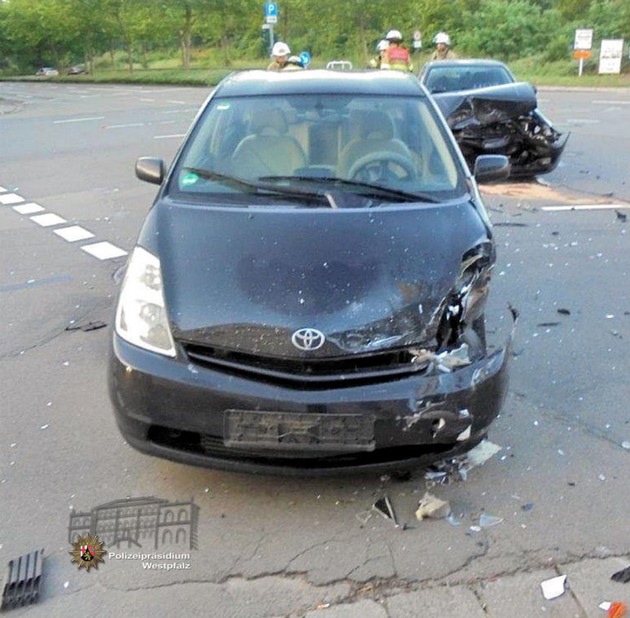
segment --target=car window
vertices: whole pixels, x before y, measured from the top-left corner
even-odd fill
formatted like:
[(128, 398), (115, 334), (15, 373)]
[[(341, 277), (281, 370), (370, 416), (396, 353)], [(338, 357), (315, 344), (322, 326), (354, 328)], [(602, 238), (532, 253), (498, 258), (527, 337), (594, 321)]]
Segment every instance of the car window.
[(431, 93), (440, 93), (482, 88), (508, 84), (514, 82), (514, 78), (506, 68), (498, 66), (450, 66), (442, 67), (436, 66), (431, 68), (425, 79), (425, 85)]
[(407, 192), (439, 194), (441, 198), (461, 193), (463, 186), (462, 173), (450, 140), (432, 108), (423, 97), (399, 97), (356, 95), (289, 95), (278, 97), (255, 96), (213, 99), (201, 117), (173, 172), (168, 190), (174, 195), (243, 192), (239, 185), (216, 178), (218, 174), (254, 183), (277, 177), (336, 179), (365, 182)]

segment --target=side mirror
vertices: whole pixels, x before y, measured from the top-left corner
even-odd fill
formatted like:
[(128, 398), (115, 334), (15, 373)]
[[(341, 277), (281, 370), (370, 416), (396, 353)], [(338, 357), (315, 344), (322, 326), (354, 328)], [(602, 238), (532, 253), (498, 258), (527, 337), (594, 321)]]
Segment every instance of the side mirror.
[(164, 162), (162, 159), (151, 157), (141, 157), (137, 159), (135, 166), (135, 173), (138, 179), (154, 184), (160, 185), (164, 179), (165, 173), (165, 167)]
[(506, 180), (509, 176), (511, 170), (511, 166), (507, 157), (503, 155), (481, 155), (476, 158), (474, 166), (473, 174), (477, 182), (484, 183)]

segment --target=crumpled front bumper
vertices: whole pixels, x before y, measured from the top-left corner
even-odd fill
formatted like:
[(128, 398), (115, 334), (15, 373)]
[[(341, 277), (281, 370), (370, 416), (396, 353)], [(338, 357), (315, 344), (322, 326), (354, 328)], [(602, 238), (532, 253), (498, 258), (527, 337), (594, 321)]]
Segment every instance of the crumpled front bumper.
[(510, 342), (481, 360), (449, 371), (440, 368), (414, 373), (401, 379), (327, 390), (300, 390), (257, 382), (144, 351), (126, 342), (114, 334), (110, 361), (109, 388), (118, 426), (130, 445), (148, 454), (189, 464), (235, 471), (313, 475), (409, 468), (459, 454), (475, 446), (486, 434), (490, 425), (499, 413), (507, 392)]

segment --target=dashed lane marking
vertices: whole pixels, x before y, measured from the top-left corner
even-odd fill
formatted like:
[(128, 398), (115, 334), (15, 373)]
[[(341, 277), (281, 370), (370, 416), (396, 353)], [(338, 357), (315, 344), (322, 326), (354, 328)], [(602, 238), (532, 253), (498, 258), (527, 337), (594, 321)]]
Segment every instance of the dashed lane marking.
[(53, 124), (57, 124), (74, 123), (92, 121), (102, 120), (105, 118), (102, 116), (98, 117), (75, 118), (70, 119), (60, 120), (53, 121)]
[(100, 260), (110, 259), (127, 255), (127, 252), (112, 244), (106, 241), (81, 246), (81, 249)]
[(63, 218), (56, 214), (52, 213), (47, 213), (29, 217), (32, 221), (43, 227), (49, 227), (57, 225), (68, 222)]
[(158, 135), (154, 136), (154, 139), (166, 139), (181, 138), (185, 137), (185, 134), (173, 134), (169, 135)]
[(72, 226), (64, 228), (59, 228), (52, 231), (65, 240), (69, 242), (74, 242), (91, 238), (93, 238), (95, 235), (88, 230), (80, 226)]
[(13, 210), (14, 210), (20, 214), (24, 215), (28, 215), (44, 211), (44, 208), (38, 204), (32, 203), (20, 204), (22, 205), (13, 206)]
[[(43, 213), (28, 217), (30, 220), (42, 227), (52, 227), (67, 223), (66, 219), (52, 212), (45, 212), (45, 207), (33, 202), (27, 202), (23, 197), (0, 186), (0, 204), (12, 207), (14, 211), (21, 215), (31, 215), (35, 213)], [(100, 260), (111, 259), (128, 255), (126, 251), (106, 241), (81, 246), (82, 250)], [(76, 242), (96, 237), (93, 233), (77, 224), (55, 229), (52, 231), (58, 236), (68, 242)]]
[(25, 200), (19, 195), (15, 193), (9, 193), (5, 195), (0, 195), (0, 204), (4, 205), (8, 205), (20, 203)]

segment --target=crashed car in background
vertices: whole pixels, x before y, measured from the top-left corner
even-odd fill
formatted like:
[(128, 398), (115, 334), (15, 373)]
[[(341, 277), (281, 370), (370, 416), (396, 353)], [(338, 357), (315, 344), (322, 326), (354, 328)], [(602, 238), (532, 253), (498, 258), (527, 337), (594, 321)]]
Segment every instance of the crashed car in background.
[(206, 100), (168, 172), (162, 159), (141, 157), (135, 165), (138, 178), (161, 186), (129, 259), (117, 305), (109, 367), (109, 390), (118, 426), (129, 444), (145, 453), (190, 464), (251, 472), (324, 474), (348, 470), (402, 469), (467, 451), (482, 441), (500, 410), (507, 390), (510, 333), (494, 338), (499, 319), (486, 329), (486, 305), (495, 258), (495, 240), (476, 182), (504, 179), (509, 172), (506, 156), (479, 157), (473, 177), (462, 160), (455, 141), (432, 99), (414, 76), (395, 71), (370, 72), (311, 70), (302, 72), (243, 71), (226, 78)]
[(418, 77), (432, 94), (446, 119), (471, 169), (477, 156), (483, 154), (502, 154), (508, 156), (511, 164), (511, 178), (525, 178), (550, 172), (556, 168), (567, 141), (569, 134), (559, 133), (537, 107), (537, 99), (535, 87), (526, 82), (518, 82), (505, 64), (492, 60), (445, 60), (426, 63)]

